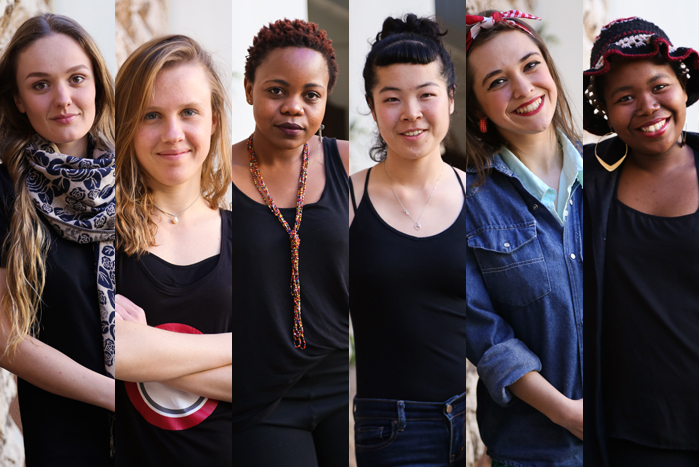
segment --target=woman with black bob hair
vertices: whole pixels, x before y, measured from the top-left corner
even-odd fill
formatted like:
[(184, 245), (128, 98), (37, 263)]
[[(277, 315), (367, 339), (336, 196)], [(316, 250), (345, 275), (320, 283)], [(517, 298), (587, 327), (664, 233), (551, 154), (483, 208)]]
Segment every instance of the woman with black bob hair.
[(698, 466), (698, 134), (685, 132), (686, 108), (698, 100), (698, 53), (691, 48), (674, 47), (662, 29), (647, 21), (635, 17), (616, 20), (603, 27), (593, 46), (589, 70), (584, 71), (584, 128), (595, 135), (618, 134), (613, 138), (583, 148), (586, 184), (584, 205), (585, 307), (584, 330), (587, 351), (585, 372), (586, 462), (599, 466)]
[(367, 57), (364, 72), (366, 99), (379, 131), (378, 142), (370, 152), (377, 165), (351, 176), (350, 251), (351, 310), (357, 355), (357, 396), (354, 403), (356, 457), (358, 466), (463, 465), (465, 452), (465, 262), (465, 204), (464, 173), (447, 165), (441, 158), (441, 144), (448, 132), (456, 87), (453, 63), (440, 38), (444, 34), (436, 21), (410, 14), (403, 18), (387, 18)]

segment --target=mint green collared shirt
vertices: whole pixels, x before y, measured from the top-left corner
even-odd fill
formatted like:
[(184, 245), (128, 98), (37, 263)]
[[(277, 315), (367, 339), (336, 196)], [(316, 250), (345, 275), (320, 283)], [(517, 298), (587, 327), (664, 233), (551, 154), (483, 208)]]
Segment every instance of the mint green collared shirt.
[[(563, 160), (563, 166), (559, 182), (558, 190), (551, 188), (531, 171), (505, 146), (500, 149), (499, 154), (506, 165), (521, 182), (527, 191), (531, 194), (554, 215), (563, 226), (569, 213), (568, 206), (573, 185), (577, 180), (583, 188), (583, 166), (581, 154), (563, 133), (558, 132), (557, 137), (562, 146), (564, 155)], [(557, 193), (567, 194), (557, 198)]]

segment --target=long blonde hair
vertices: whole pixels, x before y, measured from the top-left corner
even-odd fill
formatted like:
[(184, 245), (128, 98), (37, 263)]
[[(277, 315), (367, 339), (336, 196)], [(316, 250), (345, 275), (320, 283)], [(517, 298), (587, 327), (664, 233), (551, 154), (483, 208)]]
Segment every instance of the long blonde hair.
[(116, 113), (117, 140), (116, 145), (116, 246), (127, 254), (142, 254), (155, 244), (157, 227), (150, 214), (154, 207), (152, 192), (146, 184), (138, 163), (134, 148), (134, 138), (154, 90), (155, 81), (159, 71), (188, 63), (199, 63), (208, 77), (211, 90), (212, 113), (216, 119), (216, 128), (211, 137), (210, 151), (202, 166), (201, 179), (202, 196), (213, 207), (226, 208), (225, 195), (231, 182), (230, 138), (227, 111), (228, 103), (223, 85), (217, 73), (211, 56), (194, 39), (181, 35), (172, 35), (153, 39), (139, 47), (124, 63), (117, 74), (116, 85), (117, 108)]
[(112, 151), (114, 147), (114, 84), (105, 62), (95, 42), (79, 24), (68, 17), (46, 13), (31, 18), (21, 25), (15, 33), (0, 60), (0, 157), (7, 166), (13, 182), (15, 194), (14, 207), (10, 223), (10, 232), (4, 243), (7, 270), (6, 289), (0, 302), (3, 311), (9, 319), (10, 327), (5, 354), (12, 355), (22, 340), (36, 329), (37, 316), (45, 283), (46, 259), (50, 237), (46, 226), (42, 223), (26, 186), (29, 166), (24, 150), (31, 137), (36, 133), (25, 114), (20, 113), (14, 101), (19, 92), (16, 77), (19, 55), (37, 40), (57, 34), (68, 36), (77, 42), (90, 59), (95, 77), (96, 96), (95, 101), (96, 110), (95, 119), (89, 132), (98, 147)]

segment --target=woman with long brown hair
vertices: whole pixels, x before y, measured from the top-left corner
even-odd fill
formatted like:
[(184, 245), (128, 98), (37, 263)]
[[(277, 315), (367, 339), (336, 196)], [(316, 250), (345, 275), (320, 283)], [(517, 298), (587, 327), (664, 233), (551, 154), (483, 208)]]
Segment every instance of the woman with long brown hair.
[(114, 124), (113, 80), (95, 43), (80, 25), (67, 17), (45, 14), (31, 18), (19, 27), (0, 59), (0, 155), (4, 163), (0, 168), (2, 253), (0, 257), (0, 303), (2, 307), (2, 366), (18, 375), (27, 465), (106, 465), (110, 463), (110, 430), (109, 411), (114, 411), (114, 383), (112, 379), (114, 360)]

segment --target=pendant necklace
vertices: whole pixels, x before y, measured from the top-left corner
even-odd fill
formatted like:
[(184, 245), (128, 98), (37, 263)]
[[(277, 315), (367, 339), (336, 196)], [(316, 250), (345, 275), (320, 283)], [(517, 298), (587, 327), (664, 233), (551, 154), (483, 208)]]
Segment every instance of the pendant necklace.
[(308, 144), (304, 144), (302, 155), (302, 164), (299, 176), (295, 222), (294, 228), (291, 229), (270, 195), (259, 169), (253, 145), (253, 133), (248, 139), (247, 147), (250, 159), (249, 164), (254, 184), (268, 207), (278, 219), (289, 236), (291, 247), (292, 274), (290, 284), (291, 292), (294, 302), (293, 338), (295, 347), (302, 350), (306, 348), (306, 344), (301, 316), (301, 292), (299, 276), (299, 251), (300, 239), (298, 233), (301, 223), (308, 170), (309, 157)]
[(442, 165), (442, 169), (437, 181), (420, 216), (417, 220), (413, 218), (409, 212), (405, 207), (401, 201), (394, 188), (390, 178), (386, 170), (386, 159), (383, 164), (384, 168), (385, 174), (389, 182), (391, 188), (404, 213), (414, 222), (414, 230), (419, 231), (422, 226), (420, 222), (429, 205), (434, 194), (439, 184), (444, 171), (444, 162)]
[(178, 217), (191, 207), (192, 207), (197, 200), (201, 197), (201, 192), (200, 192), (195, 200), (187, 207), (178, 213), (177, 214), (173, 214), (166, 211), (161, 208), (154, 202), (153, 203), (154, 207), (155, 207), (162, 212), (167, 215), (173, 218), (171, 219), (172, 224), (177, 224), (179, 221)]

